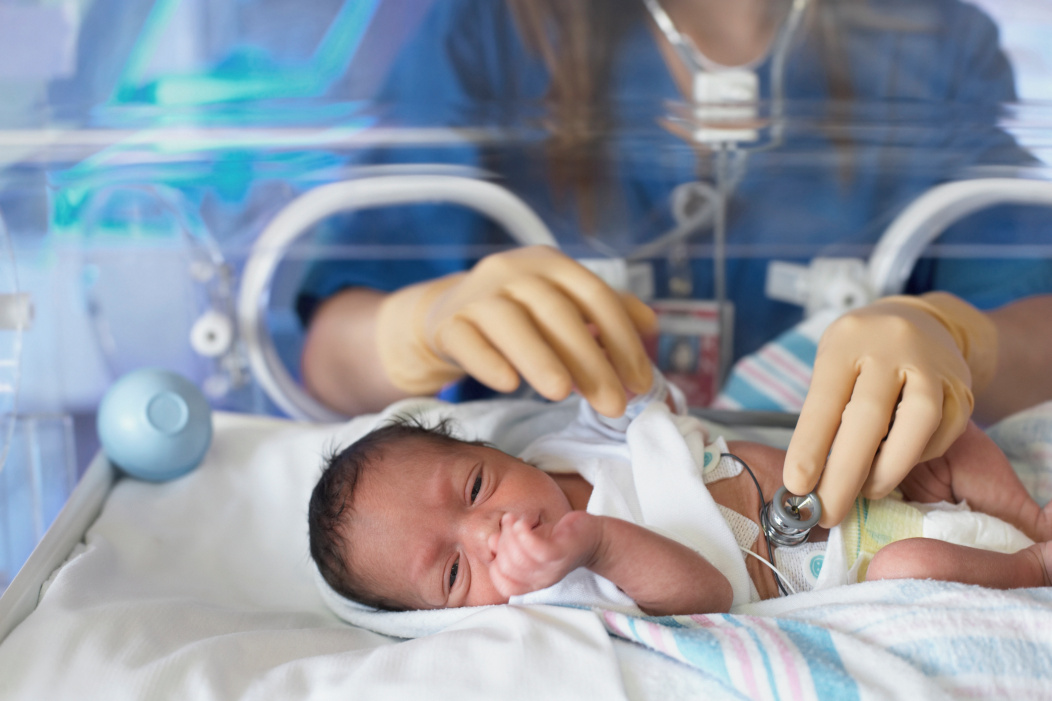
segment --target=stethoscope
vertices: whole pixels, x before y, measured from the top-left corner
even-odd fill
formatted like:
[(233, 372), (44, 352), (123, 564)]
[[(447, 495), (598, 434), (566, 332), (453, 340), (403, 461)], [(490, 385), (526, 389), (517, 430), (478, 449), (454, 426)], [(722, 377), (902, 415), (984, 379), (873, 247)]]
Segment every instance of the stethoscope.
[(760, 496), (761, 501), (760, 518), (761, 526), (768, 541), (779, 546), (793, 546), (798, 545), (806, 540), (811, 529), (818, 524), (822, 511), (817, 495), (813, 492), (803, 496), (792, 494), (783, 486), (778, 489), (771, 501), (765, 503), (762, 489), (753, 471), (743, 459), (731, 453), (723, 453), (722, 457), (731, 458), (744, 468), (751, 478)]
[[(706, 58), (689, 38), (679, 31), (658, 0), (642, 0), (654, 21), (691, 74), (693, 99), (688, 103), (668, 103), (666, 120), (693, 145), (711, 151), (714, 161), (714, 183), (686, 182), (674, 188), (671, 199), (674, 225), (671, 229), (622, 256), (629, 266), (663, 255), (667, 257), (669, 294), (678, 298), (691, 298), (695, 289), (687, 242), (705, 229), (712, 228), (713, 294), (719, 311), (721, 331), (730, 323), (725, 311), (728, 297), (726, 279), (726, 204), (744, 177), (749, 153), (774, 148), (782, 143), (785, 68), (788, 55), (810, 0), (794, 0), (769, 49), (770, 92), (770, 118), (761, 122), (758, 114), (759, 80), (753, 66), (723, 67)], [(719, 378), (725, 378), (730, 349), (727, 345), (720, 354)]]
[(789, 547), (798, 545), (806, 540), (811, 529), (818, 524), (822, 512), (820, 503), (814, 491), (803, 497), (789, 493), (783, 485), (776, 492), (773, 498), (762, 507), (760, 514), (761, 527), (769, 541), (779, 546)]
[[(774, 147), (781, 143), (781, 114), (784, 98), (784, 80), (786, 57), (810, 0), (793, 0), (790, 9), (771, 46), (770, 75), (772, 115), (767, 143), (761, 143), (757, 122), (759, 79), (750, 66), (731, 68), (718, 67), (701, 53), (691, 39), (679, 31), (658, 0), (643, 0), (656, 25), (692, 75), (692, 105), (674, 106), (671, 112), (696, 144), (707, 145), (716, 156), (716, 185), (697, 182), (684, 183), (673, 192), (672, 203), (675, 227), (656, 240), (638, 248), (626, 258), (630, 261), (644, 259), (664, 251), (670, 256), (670, 290), (675, 296), (689, 296), (692, 291), (689, 261), (685, 249), (686, 240), (708, 226), (713, 228), (714, 290), (721, 314), (727, 294), (724, 270), (726, 235), (725, 204), (744, 176), (748, 152)], [(748, 464), (734, 456), (750, 472), (761, 498), (760, 522), (768, 544), (790, 547), (803, 543), (821, 517), (821, 506), (815, 492), (802, 496), (791, 494), (783, 485), (770, 501), (764, 504), (762, 491)], [(721, 363), (728, 356), (721, 353)]]
[[(740, 464), (751, 478), (760, 496), (761, 505), (759, 515), (760, 525), (767, 544), (767, 565), (775, 572), (779, 589), (784, 593), (789, 585), (783, 573), (775, 567), (772, 545), (780, 547), (790, 547), (802, 544), (808, 537), (810, 532), (818, 523), (822, 514), (821, 504), (816, 494), (812, 492), (805, 496), (794, 495), (783, 486), (778, 489), (771, 501), (765, 503), (762, 489), (755, 475), (747, 463), (739, 457), (731, 453), (723, 453), (721, 457), (728, 457)], [(742, 548), (748, 555), (756, 555)]]

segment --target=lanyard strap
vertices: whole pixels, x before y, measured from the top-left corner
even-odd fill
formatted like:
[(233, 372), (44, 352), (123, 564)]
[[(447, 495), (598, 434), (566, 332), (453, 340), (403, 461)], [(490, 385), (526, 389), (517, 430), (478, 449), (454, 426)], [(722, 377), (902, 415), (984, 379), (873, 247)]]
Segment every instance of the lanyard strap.
[(692, 73), (702, 72), (707, 69), (701, 53), (690, 38), (680, 33), (671, 19), (658, 0), (642, 0), (649, 11), (655, 22), (680, 58)]
[[(714, 62), (704, 56), (691, 39), (678, 30), (672, 20), (658, 0), (642, 0), (659, 28), (682, 61), (695, 76), (702, 73), (714, 72)], [(789, 15), (780, 28), (772, 44), (775, 68), (779, 74), (784, 69), (784, 58), (789, 48), (790, 40), (799, 25), (809, 0), (793, 0)], [(747, 65), (736, 70), (751, 70)]]

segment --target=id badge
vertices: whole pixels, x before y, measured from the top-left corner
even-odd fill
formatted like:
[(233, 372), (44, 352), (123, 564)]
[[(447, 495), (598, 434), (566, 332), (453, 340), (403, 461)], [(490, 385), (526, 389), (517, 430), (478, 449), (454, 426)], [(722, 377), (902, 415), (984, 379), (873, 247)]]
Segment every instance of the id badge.
[(722, 329), (718, 303), (711, 300), (673, 299), (659, 299), (648, 302), (658, 316), (658, 334), (647, 339), (646, 348), (651, 359), (667, 378), (683, 391), (689, 406), (698, 408), (709, 407), (717, 396), (720, 388), (723, 356), (729, 351), (733, 326), (733, 304), (725, 302)]

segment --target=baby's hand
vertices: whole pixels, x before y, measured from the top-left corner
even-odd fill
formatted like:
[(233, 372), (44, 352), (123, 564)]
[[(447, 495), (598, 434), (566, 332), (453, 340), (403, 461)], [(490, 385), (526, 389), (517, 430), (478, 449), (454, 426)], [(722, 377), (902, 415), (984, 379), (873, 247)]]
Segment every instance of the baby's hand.
[(546, 588), (560, 581), (571, 571), (590, 562), (599, 546), (602, 533), (601, 520), (583, 511), (572, 511), (564, 516), (550, 529), (543, 527), (532, 529), (526, 521), (509, 514), (502, 516), (501, 533), (490, 536), (490, 546), (497, 552), (490, 572), (493, 584), (503, 596), (514, 596)]

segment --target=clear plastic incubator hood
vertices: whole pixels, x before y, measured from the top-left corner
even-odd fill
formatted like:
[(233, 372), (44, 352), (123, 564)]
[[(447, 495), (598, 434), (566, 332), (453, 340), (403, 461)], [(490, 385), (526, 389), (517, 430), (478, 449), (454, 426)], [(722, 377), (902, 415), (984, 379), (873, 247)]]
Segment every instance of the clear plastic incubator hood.
[[(399, 51), (427, 37), (423, 18), (443, 5), (429, 0), (318, 2), (95, 1), (0, 3), (0, 351), (0, 587), (7, 585), (97, 450), (93, 417), (105, 390), (130, 371), (152, 366), (178, 372), (199, 387), (216, 410), (330, 420), (339, 418), (309, 398), (298, 382), (303, 326), (320, 299), (350, 280), (377, 286), (400, 275), (434, 276), (523, 243), (552, 243), (655, 306), (662, 326), (649, 351), (697, 408), (710, 407), (734, 362), (823, 310), (842, 310), (887, 293), (946, 287), (987, 308), (1042, 285), (1038, 262), (1052, 258), (1048, 193), (1052, 155), (1052, 90), (1043, 79), (1052, 60), (1018, 15), (982, 2), (1001, 24), (1006, 62), (996, 64), (1019, 89), (1016, 99), (965, 104), (922, 97), (921, 72), (894, 89), (919, 94), (900, 99), (823, 100), (828, 75), (811, 84), (805, 75), (820, 59), (806, 2), (787, 3), (786, 27), (753, 75), (707, 76), (694, 86), (718, 104), (692, 104), (682, 96), (644, 31), (621, 72), (654, 66), (646, 93), (615, 93), (577, 150), (558, 151), (567, 133), (554, 129), (536, 55), (516, 84), (473, 74), (483, 87), (522, 93), (476, 94), (472, 80), (398, 87), (416, 75)], [(847, 13), (853, 31), (902, 30), (903, 46), (925, 46), (941, 29), (923, 2), (898, 23)], [(508, 34), (501, 46), (528, 55)]]
[[(228, 698), (232, 695), (429, 697), (661, 699), (678, 696), (784, 696), (792, 682), (802, 696), (1042, 696), (1048, 689), (1048, 596), (910, 581), (854, 587), (855, 595), (780, 597), (735, 614), (679, 622), (606, 616), (575, 607), (494, 607), (473, 620), (408, 643), (338, 620), (318, 595), (304, 521), (323, 455), (364, 432), (375, 416), (343, 417), (304, 390), (299, 361), (312, 315), (348, 286), (386, 290), (468, 268), (483, 257), (529, 244), (552, 245), (653, 307), (659, 322), (646, 350), (713, 434), (785, 444), (808, 386), (822, 323), (882, 295), (947, 290), (986, 310), (1052, 287), (1052, 15), (1047, 0), (770, 0), (776, 29), (764, 54), (738, 66), (698, 57), (666, 12), (708, 4), (621, 0), (0, 0), (0, 696), (23, 698)], [(95, 431), (102, 401), (143, 371), (180, 397), (195, 397), (201, 441), (161, 471), (152, 444), (110, 462)], [(554, 430), (578, 409), (573, 399), (554, 408), (534, 401), (417, 404), (491, 423), (493, 444), (517, 455), (534, 436), (502, 422), (526, 406)], [(618, 51), (552, 53), (544, 41), (558, 14), (617, 8), (567, 31), (609, 31)], [(155, 425), (175, 431), (189, 421), (189, 402), (158, 405)], [(1019, 475), (1047, 502), (1052, 474), (1044, 463)], [(440, 399), (477, 399), (485, 390), (464, 381), (443, 389)], [(580, 83), (582, 58), (607, 81)], [(694, 639), (672, 658), (667, 640)], [(550, 82), (552, 57), (564, 71)]]
[(73, 488), (76, 478), (72, 419), (61, 412), (34, 413), (21, 410), (18, 399), (21, 384), (24, 334), (32, 328), (34, 311), (32, 297), (19, 289), (17, 266), (7, 228), (0, 215), (0, 591), (8, 585), (62, 507)]

